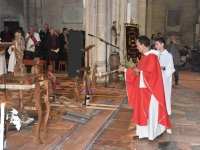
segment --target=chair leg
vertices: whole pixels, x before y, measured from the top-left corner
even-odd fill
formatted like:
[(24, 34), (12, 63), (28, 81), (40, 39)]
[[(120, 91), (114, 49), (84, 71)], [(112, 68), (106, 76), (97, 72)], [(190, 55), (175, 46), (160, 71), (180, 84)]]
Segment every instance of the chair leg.
[(67, 65), (65, 63), (65, 70), (67, 73)]

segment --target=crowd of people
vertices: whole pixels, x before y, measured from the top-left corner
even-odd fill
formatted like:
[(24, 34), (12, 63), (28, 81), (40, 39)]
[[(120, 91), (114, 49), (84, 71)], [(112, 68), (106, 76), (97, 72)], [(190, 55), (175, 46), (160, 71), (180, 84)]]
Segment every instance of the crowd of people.
[[(46, 67), (48, 67), (51, 63), (56, 71), (58, 68), (58, 62), (61, 61), (66, 61), (67, 64), (68, 39), (68, 30), (67, 28), (63, 28), (63, 32), (61, 34), (59, 29), (55, 30), (52, 26), (50, 29), (48, 24), (44, 24), (43, 29), (38, 33), (34, 26), (30, 26), (29, 28), (29, 32), (25, 33), (22, 27), (19, 27), (16, 32), (20, 32), (22, 36), (22, 42), (25, 47), (24, 59), (32, 60), (37, 57), (38, 57), (42, 60), (46, 60)], [(2, 31), (0, 35), (1, 39), (5, 42), (12, 42), (15, 40), (14, 33), (10, 31), (8, 26), (4, 26), (4, 31)], [(13, 46), (10, 47), (10, 48), (6, 50), (6, 59), (8, 59), (13, 56)], [(13, 66), (8, 69), (9, 72), (13, 72)], [(15, 64), (14, 60), (9, 60), (9, 64), (11, 63)], [(31, 67), (27, 67), (27, 71), (29, 72), (31, 71)]]
[[(187, 68), (187, 63), (192, 61), (192, 52), (200, 53), (200, 37), (199, 35), (198, 40), (195, 45), (194, 50), (191, 50), (191, 47), (187, 46), (185, 46), (181, 47), (177, 41), (177, 37), (175, 36), (171, 36), (170, 40), (167, 44), (166, 42), (165, 48), (172, 54), (173, 58), (175, 71), (174, 75), (175, 79), (175, 84), (178, 85), (178, 71), (181, 70), (186, 70)], [(150, 45), (151, 49), (156, 49), (155, 44), (157, 38), (161, 37), (161, 33), (159, 31), (156, 36), (156, 34), (152, 34), (152, 35), (150, 39)]]

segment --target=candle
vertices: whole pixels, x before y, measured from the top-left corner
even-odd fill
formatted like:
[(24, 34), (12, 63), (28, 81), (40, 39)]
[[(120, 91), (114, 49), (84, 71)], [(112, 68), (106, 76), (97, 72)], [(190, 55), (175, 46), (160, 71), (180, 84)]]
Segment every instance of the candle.
[(4, 112), (5, 114), (4, 109), (4, 103), (1, 103), (1, 119), (0, 132), (0, 150), (3, 150), (3, 145), (4, 141), (3, 143), (4, 139)]

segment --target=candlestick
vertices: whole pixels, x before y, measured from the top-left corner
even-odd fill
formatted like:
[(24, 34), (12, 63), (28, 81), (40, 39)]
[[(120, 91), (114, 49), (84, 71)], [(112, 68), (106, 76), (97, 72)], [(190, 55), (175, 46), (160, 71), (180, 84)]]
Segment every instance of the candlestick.
[(4, 144), (3, 145), (4, 141), (4, 113), (5, 115), (4, 108), (4, 103), (1, 103), (1, 119), (0, 132), (0, 150), (3, 150), (3, 146)]

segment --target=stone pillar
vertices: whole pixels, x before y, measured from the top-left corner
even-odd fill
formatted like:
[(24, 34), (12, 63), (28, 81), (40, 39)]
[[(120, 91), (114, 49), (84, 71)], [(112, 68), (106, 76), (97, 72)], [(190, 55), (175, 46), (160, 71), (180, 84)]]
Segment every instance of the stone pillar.
[(138, 17), (139, 15), (139, 20), (138, 24), (141, 26), (139, 30), (140, 35), (145, 35), (146, 33), (146, 0), (139, 0), (139, 13)]
[(91, 38), (87, 35), (90, 34), (90, 0), (86, 0), (85, 3), (85, 7), (84, 11), (85, 15), (84, 19), (85, 21), (84, 22), (85, 30), (85, 34), (86, 36), (85, 37), (86, 41), (85, 46), (88, 46), (90, 42), (89, 43), (89, 38)]
[(36, 17), (35, 4), (35, 0), (30, 0), (26, 1), (28, 2), (28, 14), (27, 12), (28, 16), (28, 30), (30, 26), (34, 26), (35, 28), (36, 22)]
[[(106, 20), (107, 24), (107, 28), (106, 26), (107, 29), (106, 29), (108, 32), (107, 37), (107, 41), (108, 43), (112, 43), (112, 37), (111, 33), (112, 21), (113, 23), (112, 18), (112, 5), (111, 0), (107, 0), (107, 7), (106, 5), (107, 9), (107, 22)], [(112, 46), (110, 46), (108, 45), (107, 50), (107, 54), (109, 60), (109, 58)]]
[(138, 15), (139, 9), (138, 11), (139, 7), (138, 3), (139, 5), (138, 0), (131, 0), (132, 6), (131, 10), (132, 12), (133, 22), (136, 24), (138, 24), (139, 20), (138, 21), (139, 17)]
[(149, 37), (151, 37), (152, 33), (152, 9), (153, 11), (152, 6), (152, 0), (148, 0), (147, 16), (147, 22), (146, 35)]
[[(120, 8), (121, 0), (116, 0), (116, 18), (117, 24), (116, 29), (117, 27), (117, 33), (121, 32), (120, 31), (120, 14), (121, 16), (120, 12)], [(117, 45), (115, 46), (120, 47), (120, 38), (121, 37), (117, 36)]]
[[(97, 36), (105, 40), (106, 40), (107, 31), (106, 30), (106, 11), (107, 13), (106, 8), (107, 10), (106, 5), (106, 0), (97, 0)], [(106, 50), (105, 43), (99, 40), (97, 40), (96, 47), (96, 62), (98, 65), (98, 70), (101, 71), (106, 71), (106, 67), (105, 69), (106, 63), (108, 57), (108, 55), (106, 59), (105, 55), (106, 57)]]
[(35, 28), (38, 29), (38, 32), (43, 29), (42, 20), (42, 4), (41, 0), (36, 0), (36, 24)]
[(121, 0), (120, 3), (120, 16), (119, 29), (118, 33), (120, 33), (120, 36), (118, 37), (119, 45), (120, 50), (119, 51), (120, 57), (120, 61), (121, 63), (124, 59), (125, 42), (125, 37), (124, 28), (124, 24), (126, 21), (126, 17), (127, 13), (126, 15), (127, 9), (127, 0)]
[[(90, 13), (91, 17), (90, 24), (91, 24), (90, 27), (90, 33), (93, 35), (97, 36), (97, 9), (98, 11), (97, 7), (98, 8), (97, 4), (97, 0), (91, 0), (91, 15)], [(89, 40), (92, 45), (96, 45), (95, 46), (90, 52), (91, 56), (90, 54), (91, 58), (90, 57), (91, 66), (92, 66), (96, 63), (97, 59), (97, 39), (93, 37), (89, 37)]]
[[(85, 46), (86, 48), (89, 44), (89, 38), (88, 34), (90, 33), (89, 29), (90, 31), (90, 0), (86, 0), (85, 3), (85, 8), (83, 8), (84, 17), (82, 18), (84, 18), (83, 21), (84, 19), (83, 24), (83, 28), (85, 31)], [(85, 65), (87, 61), (87, 59), (88, 59), (90, 60), (91, 56), (89, 55), (90, 58), (88, 58), (87, 58), (86, 51), (85, 56)], [(90, 61), (89, 61), (89, 63), (92, 63)], [(89, 64), (89, 65), (90, 67), (91, 65)]]
[(24, 14), (23, 12), (24, 22), (24, 27), (23, 28), (26, 34), (29, 30), (28, 25), (28, 12), (27, 14), (28, 10), (27, 8), (28, 8), (27, 0), (23, 0), (23, 6)]

